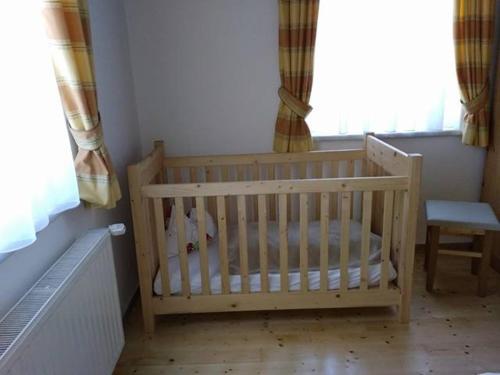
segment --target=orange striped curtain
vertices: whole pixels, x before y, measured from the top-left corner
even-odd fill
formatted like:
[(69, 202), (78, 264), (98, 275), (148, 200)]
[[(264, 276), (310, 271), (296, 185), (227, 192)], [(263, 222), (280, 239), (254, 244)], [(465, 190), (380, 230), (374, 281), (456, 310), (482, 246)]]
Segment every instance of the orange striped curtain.
[(105, 146), (97, 102), (97, 98), (93, 67), (90, 30), (86, 0), (43, 0), (43, 15), (50, 44), (54, 69), (65, 114), (72, 135), (78, 147), (78, 152), (74, 160), (78, 182), (80, 198), (94, 207), (113, 208), (121, 197), (121, 192), (111, 160)]
[(462, 103), (465, 110), (463, 138), (462, 143), (482, 147), (487, 147), (489, 143), (489, 113), (488, 108), (490, 95), (488, 78), (489, 78), (491, 64), (494, 32), (494, 10), (495, 0), (455, 0), (454, 38), (455, 45), (456, 68), (462, 99)]
[(274, 152), (295, 152), (312, 150), (312, 138), (305, 118), (312, 109), (309, 104), (313, 78), (314, 52), (318, 14), (319, 0), (279, 0), (279, 63), (281, 82), (281, 86), (278, 93), (281, 100), (275, 127), (274, 146)]

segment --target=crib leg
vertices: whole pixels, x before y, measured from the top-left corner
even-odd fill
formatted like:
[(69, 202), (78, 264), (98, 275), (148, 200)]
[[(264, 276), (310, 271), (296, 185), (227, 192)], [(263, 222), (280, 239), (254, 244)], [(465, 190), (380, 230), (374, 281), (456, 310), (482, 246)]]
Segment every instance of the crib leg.
[(152, 296), (143, 294), (141, 290), (141, 307), (143, 319), (144, 327), (145, 334), (148, 336), (152, 336), (154, 334), (155, 328), (156, 317), (153, 311), (152, 300)]
[(147, 313), (147, 312), (143, 310), (143, 318), (145, 334), (148, 336), (152, 336), (154, 334), (155, 328), (155, 315), (151, 313)]
[(398, 318), (399, 322), (405, 324), (409, 322), (410, 314), (410, 305), (408, 301), (408, 299), (402, 298), (399, 306), (398, 307)]

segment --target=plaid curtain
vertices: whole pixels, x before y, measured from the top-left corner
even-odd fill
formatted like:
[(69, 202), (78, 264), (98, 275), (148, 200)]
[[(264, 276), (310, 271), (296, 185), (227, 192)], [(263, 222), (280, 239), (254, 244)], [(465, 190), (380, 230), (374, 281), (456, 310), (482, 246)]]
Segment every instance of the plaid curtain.
[(464, 108), (466, 113), (464, 118), (465, 126), (462, 141), (465, 144), (483, 147), (487, 147), (489, 142), (489, 115), (488, 107), (490, 95), (488, 78), (490, 73), (494, 32), (494, 10), (495, 0), (455, 0), (454, 38), (455, 44), (456, 69)]
[(312, 109), (309, 104), (313, 78), (314, 52), (318, 14), (319, 0), (279, 0), (279, 63), (281, 82), (281, 87), (278, 92), (281, 100), (275, 127), (274, 146), (274, 151), (281, 152), (295, 152), (312, 150), (312, 139), (305, 118)]
[(43, 0), (43, 14), (50, 44), (54, 69), (65, 114), (72, 135), (78, 147), (78, 152), (74, 161), (78, 182), (80, 198), (93, 206), (107, 208), (113, 208), (121, 197), (120, 187), (104, 142), (97, 102), (96, 88), (93, 69), (91, 42), (87, 5), (85, 0)]

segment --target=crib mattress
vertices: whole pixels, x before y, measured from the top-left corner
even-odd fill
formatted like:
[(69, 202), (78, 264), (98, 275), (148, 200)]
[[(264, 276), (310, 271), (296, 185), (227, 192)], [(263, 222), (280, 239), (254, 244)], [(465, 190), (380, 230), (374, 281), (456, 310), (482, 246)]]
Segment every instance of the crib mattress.
[[(340, 244), (340, 226), (338, 221), (331, 221), (329, 225), (329, 257), (328, 288), (334, 290), (340, 288), (339, 252)], [(281, 287), (279, 269), (279, 237), (276, 223), (269, 223), (268, 230), (268, 255), (269, 271), (268, 276), (270, 291), (279, 291)], [(357, 288), (360, 283), (360, 264), (361, 224), (352, 220), (350, 227), (349, 288)], [(320, 286), (319, 257), (319, 222), (310, 222), (309, 227), (309, 270), (308, 274), (309, 290), (318, 290)], [(289, 249), (289, 264), (288, 283), (290, 291), (300, 291), (300, 273), (298, 269), (298, 254), (299, 232), (298, 223), (289, 223), (288, 233)], [(258, 226), (250, 223), (247, 227), (248, 236), (249, 280), (251, 292), (261, 292), (260, 281), (260, 275), (258, 268)], [(237, 237), (238, 231), (237, 226), (228, 228), (228, 255), (230, 263), (230, 288), (232, 292), (241, 292), (241, 278), (239, 274), (239, 253)], [(368, 285), (377, 285), (381, 275), (380, 260), (381, 237), (371, 233), (368, 274)], [(221, 294), (221, 276), (219, 270), (218, 243), (215, 239), (207, 248), (211, 294)], [(202, 289), (199, 256), (199, 252), (193, 252), (188, 255), (191, 294), (200, 294)], [(181, 283), (179, 260), (177, 256), (169, 258), (169, 273), (171, 294), (180, 294), (182, 288)], [(158, 295), (162, 295), (161, 276), (158, 270), (154, 282), (154, 292)], [(389, 281), (395, 279), (397, 275), (396, 271), (389, 261)]]

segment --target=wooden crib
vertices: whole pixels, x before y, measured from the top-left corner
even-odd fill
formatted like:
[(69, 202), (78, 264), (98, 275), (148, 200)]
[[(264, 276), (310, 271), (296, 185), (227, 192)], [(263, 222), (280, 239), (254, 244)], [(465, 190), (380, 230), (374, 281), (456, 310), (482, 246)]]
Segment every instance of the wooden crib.
[[(276, 153), (239, 155), (165, 157), (163, 142), (156, 141), (152, 152), (142, 161), (128, 168), (131, 202), (145, 332), (154, 333), (155, 315), (166, 314), (287, 309), (387, 306), (398, 306), (401, 323), (409, 320), (422, 157), (417, 154), (407, 154), (385, 143), (372, 135), (366, 135), (363, 149), (280, 154)], [(211, 213), (218, 226), (218, 254), (220, 265), (220, 292), (213, 294), (210, 289), (204, 216), (199, 214), (201, 293), (191, 294), (187, 251), (184, 244), (184, 223), (182, 219), (186, 209), (193, 206)], [(165, 248), (165, 208), (175, 203), (177, 221), (181, 292), (170, 294), (168, 258)], [(319, 221), (321, 230), (320, 243), (319, 288), (312, 290), (308, 287), (308, 224), (313, 220)], [(300, 290), (288, 289), (288, 225), (295, 220), (300, 230)], [(339, 288), (331, 290), (328, 285), (328, 224), (333, 219), (340, 221)], [(267, 258), (267, 228), (272, 220), (279, 228), (279, 265), (280, 291), (270, 291)], [(349, 230), (351, 219), (361, 222), (360, 282), (358, 287), (349, 289)], [(241, 291), (230, 290), (227, 249), (227, 225), (238, 225)], [(380, 279), (378, 285), (369, 285), (367, 280), (369, 236), (372, 232), (381, 235)], [(260, 291), (250, 291), (248, 264), (249, 257), (259, 257)], [(258, 254), (247, 254), (247, 225), (252, 222), (258, 225)], [(153, 281), (159, 269), (163, 295), (153, 293)], [(389, 281), (389, 261), (397, 271), (397, 279)]]

